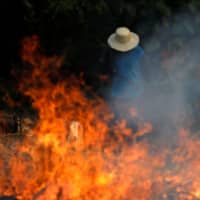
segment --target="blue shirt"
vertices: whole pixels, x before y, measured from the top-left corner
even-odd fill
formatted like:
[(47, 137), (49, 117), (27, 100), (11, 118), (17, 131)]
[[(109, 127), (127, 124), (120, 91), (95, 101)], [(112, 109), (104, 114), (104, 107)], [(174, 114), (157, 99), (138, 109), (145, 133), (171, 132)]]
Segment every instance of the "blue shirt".
[(113, 52), (113, 53), (111, 57), (111, 65), (115, 72), (112, 83), (111, 92), (112, 97), (119, 97), (125, 99), (131, 99), (141, 94), (143, 90), (143, 81), (141, 76), (140, 63), (142, 57), (144, 53), (143, 49), (139, 46), (127, 52)]

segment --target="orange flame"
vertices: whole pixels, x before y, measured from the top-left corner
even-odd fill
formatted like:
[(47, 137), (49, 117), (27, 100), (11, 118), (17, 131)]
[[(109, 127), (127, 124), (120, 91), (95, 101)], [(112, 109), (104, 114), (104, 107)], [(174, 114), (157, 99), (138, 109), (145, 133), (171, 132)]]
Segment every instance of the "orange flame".
[[(38, 111), (38, 119), (35, 127), (31, 130), (32, 136), (0, 142), (0, 195), (12, 195), (22, 200), (137, 200), (152, 200), (171, 199), (175, 195), (174, 199), (183, 200), (200, 199), (200, 157), (198, 153), (200, 141), (191, 137), (189, 132), (182, 130), (177, 134), (180, 139), (176, 146), (172, 148), (164, 145), (161, 149), (147, 140), (136, 141), (137, 139), (152, 131), (152, 125), (148, 123), (139, 124), (138, 131), (133, 132), (131, 128), (127, 128), (125, 119), (112, 124), (113, 116), (105, 102), (94, 95), (92, 98), (87, 97), (87, 87), (82, 79), (78, 79), (74, 77), (59, 78), (58, 68), (62, 65), (63, 58), (55, 56), (51, 57), (45, 56), (41, 51), (38, 36), (23, 39), (22, 59), (26, 64), (32, 66), (25, 73), (19, 85), (19, 90), (31, 98), (33, 107)], [(75, 139), (69, 139), (73, 131), (77, 131)], [(132, 115), (136, 115), (135, 109), (131, 111)]]

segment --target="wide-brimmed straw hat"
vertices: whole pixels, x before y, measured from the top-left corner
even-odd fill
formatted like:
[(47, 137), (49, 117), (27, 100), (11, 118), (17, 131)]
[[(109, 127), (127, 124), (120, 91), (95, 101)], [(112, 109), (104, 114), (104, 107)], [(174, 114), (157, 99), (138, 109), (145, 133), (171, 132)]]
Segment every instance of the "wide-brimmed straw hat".
[(139, 37), (136, 33), (132, 32), (126, 27), (120, 27), (116, 29), (115, 33), (111, 34), (108, 39), (107, 41), (109, 46), (113, 49), (117, 50), (118, 51), (125, 52), (135, 48), (139, 43)]

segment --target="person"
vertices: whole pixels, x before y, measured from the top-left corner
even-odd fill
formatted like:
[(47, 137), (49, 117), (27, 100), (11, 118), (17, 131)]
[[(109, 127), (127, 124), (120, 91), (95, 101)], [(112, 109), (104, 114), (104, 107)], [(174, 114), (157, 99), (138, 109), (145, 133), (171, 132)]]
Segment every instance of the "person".
[(118, 27), (115, 32), (109, 36), (107, 42), (109, 47), (111, 51), (109, 60), (110, 66), (114, 71), (111, 85), (111, 97), (115, 99), (120, 99), (129, 101), (133, 101), (137, 97), (141, 95), (144, 87), (141, 72), (141, 59), (144, 54), (144, 50), (139, 44), (139, 37), (136, 33), (132, 32), (126, 27)]

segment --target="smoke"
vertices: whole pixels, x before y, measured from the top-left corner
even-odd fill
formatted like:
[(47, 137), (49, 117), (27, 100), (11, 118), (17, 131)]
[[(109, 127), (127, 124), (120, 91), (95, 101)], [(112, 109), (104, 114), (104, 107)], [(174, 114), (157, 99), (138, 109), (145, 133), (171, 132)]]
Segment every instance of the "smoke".
[[(165, 180), (165, 172), (169, 172), (172, 177), (180, 177), (178, 183), (185, 192), (188, 184), (195, 185), (195, 178), (198, 173), (193, 163), (197, 161), (198, 157), (192, 150), (192, 146), (199, 142), (200, 96), (200, 58), (199, 54), (200, 50), (200, 42), (199, 15), (191, 15), (183, 13), (172, 17), (164, 23), (158, 24), (156, 29), (153, 34), (148, 37), (141, 45), (144, 49), (145, 53), (141, 64), (141, 68), (144, 81), (144, 90), (143, 94), (134, 99), (123, 102), (118, 101), (113, 108), (117, 116), (126, 118), (128, 126), (135, 126), (140, 120), (150, 122), (153, 128), (151, 134), (148, 134), (141, 138), (148, 141), (155, 154), (164, 155), (165, 159), (165, 166), (161, 174)], [(180, 198), (177, 191), (172, 191), (176, 188), (176, 184), (174, 184), (172, 179), (167, 182), (163, 181), (164, 192), (167, 196), (166, 199), (188, 199), (186, 198)], [(127, 107), (123, 105), (125, 104), (133, 108), (137, 113), (137, 117), (132, 118), (131, 113), (127, 113)], [(135, 92), (128, 84), (126, 88), (130, 94)], [(108, 101), (111, 105), (117, 100), (113, 97)], [(195, 199), (200, 196), (196, 193), (189, 192), (195, 195), (190, 199)], [(174, 162), (174, 158), (182, 158), (181, 162)], [(153, 195), (152, 199), (156, 199), (156, 191), (153, 191)], [(168, 190), (168, 183), (172, 183), (172, 187)], [(185, 155), (194, 155), (189, 159)], [(154, 173), (160, 170), (154, 169)], [(190, 141), (192, 145), (187, 146)], [(150, 166), (152, 161), (147, 164)]]
[[(145, 87), (143, 94), (133, 100), (126, 100), (127, 105), (135, 107), (138, 112), (138, 116), (144, 120), (151, 122), (154, 128), (154, 132), (157, 132), (155, 139), (160, 137), (171, 142), (174, 138), (174, 133), (178, 131), (180, 128), (193, 129), (198, 130), (199, 111), (199, 102), (200, 90), (199, 86), (200, 80), (200, 73), (199, 44), (200, 40), (199, 29), (199, 15), (191, 15), (184, 13), (171, 17), (169, 20), (156, 25), (156, 29), (153, 34), (142, 43), (145, 53), (141, 66)], [(127, 112), (122, 105), (118, 102), (117, 106), (114, 108), (116, 113), (121, 114)], [(130, 93), (134, 93), (134, 90), (127, 84), (127, 89)], [(112, 104), (116, 99), (112, 98), (111, 97), (110, 103)], [(132, 120), (131, 117), (126, 115), (128, 121)]]

